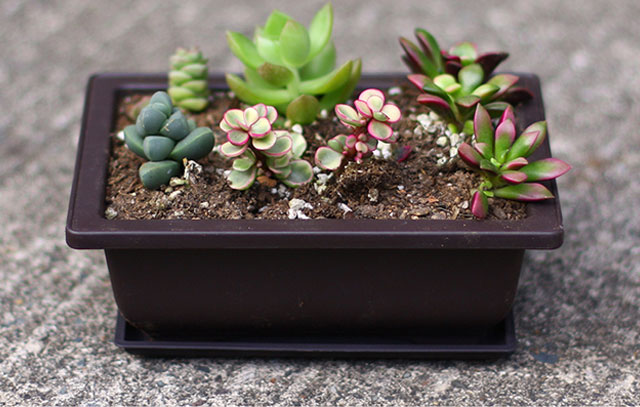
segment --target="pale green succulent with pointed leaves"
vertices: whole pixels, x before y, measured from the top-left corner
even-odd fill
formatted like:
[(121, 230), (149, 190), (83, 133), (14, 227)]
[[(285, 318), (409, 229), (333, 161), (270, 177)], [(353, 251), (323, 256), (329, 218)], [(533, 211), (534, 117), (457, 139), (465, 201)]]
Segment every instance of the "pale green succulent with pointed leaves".
[(207, 108), (209, 95), (207, 59), (203, 57), (202, 53), (195, 48), (190, 50), (179, 48), (176, 52), (170, 59), (171, 69), (169, 73), (169, 84), (168, 93), (175, 105), (184, 109), (194, 112), (199, 112)]
[(228, 176), (231, 188), (238, 190), (246, 190), (252, 186), (259, 173), (269, 176), (273, 176), (288, 186), (294, 188), (307, 183), (312, 179), (313, 173), (311, 164), (301, 158), (307, 147), (307, 142), (301, 134), (284, 130), (275, 130), (271, 127), (278, 115), (275, 107), (258, 104), (244, 110), (232, 109), (227, 111), (219, 125), (221, 129), (227, 133), (227, 142), (220, 147), (220, 152), (227, 157), (235, 159), (232, 165), (232, 169)]
[(166, 185), (172, 177), (178, 176), (182, 168), (183, 159), (196, 160), (206, 156), (212, 151), (215, 142), (212, 130), (206, 127), (197, 127), (195, 121), (186, 118), (178, 108), (173, 106), (170, 96), (165, 92), (159, 91), (152, 96), (148, 105), (141, 110), (136, 119), (136, 124), (127, 126), (123, 131), (126, 145), (132, 152), (150, 161), (140, 165), (139, 176), (144, 186), (149, 189), (157, 189), (162, 185)]
[(256, 27), (253, 41), (240, 33), (227, 31), (227, 40), (231, 50), (245, 66), (244, 79), (232, 74), (227, 74), (226, 79), (229, 86), (239, 99), (249, 104), (264, 104), (274, 106), (294, 123), (308, 124), (314, 120), (321, 109), (332, 109), (336, 104), (344, 101), (350, 97), (360, 77), (361, 71), (361, 61), (357, 59), (348, 61), (335, 69), (336, 51), (331, 36), (333, 21), (333, 11), (330, 3), (322, 8), (314, 17), (308, 30), (304, 26), (287, 15), (277, 10), (273, 11), (263, 27)]

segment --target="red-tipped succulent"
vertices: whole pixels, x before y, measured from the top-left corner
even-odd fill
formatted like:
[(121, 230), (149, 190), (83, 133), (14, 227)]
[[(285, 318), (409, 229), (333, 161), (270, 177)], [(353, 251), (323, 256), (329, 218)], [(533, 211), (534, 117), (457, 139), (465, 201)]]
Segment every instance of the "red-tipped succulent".
[(271, 127), (278, 115), (275, 107), (258, 104), (244, 110), (232, 109), (227, 111), (219, 125), (222, 130), (226, 132), (228, 141), (220, 147), (220, 152), (227, 157), (235, 158), (228, 178), (231, 188), (241, 190), (247, 189), (252, 185), (260, 170), (266, 175), (272, 175), (290, 187), (297, 187), (310, 181), (313, 176), (311, 164), (304, 160), (300, 159), (307, 146), (306, 140), (301, 134), (279, 130), (275, 130)]
[(321, 147), (316, 151), (315, 160), (318, 166), (325, 169), (334, 170), (342, 167), (349, 159), (359, 163), (365, 158), (369, 157), (377, 147), (378, 141), (394, 143), (393, 130), (390, 124), (395, 123), (401, 119), (400, 109), (395, 104), (385, 103), (384, 93), (380, 90), (371, 88), (362, 92), (354, 103), (355, 108), (345, 104), (336, 105), (335, 110), (336, 115), (341, 122), (353, 131), (348, 135), (339, 135), (328, 141), (328, 147)]
[(473, 193), (471, 204), (472, 213), (480, 219), (488, 215), (488, 197), (496, 197), (524, 201), (537, 201), (553, 198), (552, 193), (543, 185), (537, 182), (554, 179), (562, 175), (571, 169), (570, 165), (559, 159), (549, 158), (531, 162), (527, 159), (541, 144), (546, 136), (546, 121), (535, 122), (527, 127), (520, 136), (516, 137), (515, 120), (512, 107), (507, 108), (499, 119), (497, 126), (494, 130), (489, 113), (483, 106), (477, 105), (473, 121), (475, 140), (472, 144), (462, 143), (457, 151), (461, 159), (485, 179)]

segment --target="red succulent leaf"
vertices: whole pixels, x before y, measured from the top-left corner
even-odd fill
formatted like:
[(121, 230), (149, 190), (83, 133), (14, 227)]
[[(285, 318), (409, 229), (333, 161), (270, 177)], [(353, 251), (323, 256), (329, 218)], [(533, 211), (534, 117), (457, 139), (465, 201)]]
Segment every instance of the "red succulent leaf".
[(494, 135), (494, 131), (491, 122), (491, 118), (488, 112), (482, 105), (478, 104), (476, 110), (473, 121), (474, 125), (474, 132), (476, 136), (476, 140), (480, 143), (484, 143), (491, 147), (489, 148), (493, 150)]
[(488, 200), (485, 194), (481, 191), (476, 191), (473, 195), (471, 202), (471, 210), (473, 215), (480, 219), (482, 219), (486, 217), (488, 213)]
[(489, 52), (481, 55), (476, 59), (476, 63), (481, 65), (485, 73), (485, 77), (489, 76), (501, 62), (508, 58), (509, 54), (505, 52)]
[(516, 122), (513, 108), (511, 105), (507, 105), (500, 118), (499, 123), (501, 123), (507, 120), (511, 120), (515, 125)]
[(457, 77), (459, 72), (462, 68), (462, 64), (459, 62), (459, 58), (457, 57), (456, 56), (457, 60), (447, 60), (445, 63), (445, 72), (454, 76), (455, 77)]
[(519, 103), (524, 102), (533, 98), (533, 93), (526, 88), (518, 87), (513, 87), (503, 93), (500, 99), (508, 103), (515, 105)]
[(462, 160), (470, 166), (474, 168), (479, 169), (480, 165), (480, 161), (482, 160), (482, 155), (467, 143), (463, 141), (460, 145), (458, 149), (458, 154)]
[(522, 157), (518, 157), (518, 158), (512, 160), (507, 162), (508, 163), (503, 164), (501, 168), (505, 170), (516, 170), (527, 165), (529, 163), (528, 160)]
[(520, 171), (503, 171), (501, 174), (501, 178), (506, 181), (512, 184), (519, 184), (523, 182), (527, 181), (527, 174), (524, 173)]
[(451, 108), (447, 101), (439, 97), (426, 94), (422, 94), (417, 97), (417, 102), (421, 104), (425, 105), (436, 113), (444, 118), (448, 118), (452, 116)]
[(571, 166), (564, 161), (554, 158), (548, 158), (534, 162), (520, 168), (521, 172), (526, 174), (529, 181), (541, 181), (554, 179), (564, 174), (570, 170)]
[(515, 200), (526, 201), (538, 201), (553, 198), (553, 194), (544, 186), (538, 183), (522, 183), (524, 184), (512, 185), (496, 189), (493, 191), (496, 197)]
[(420, 90), (422, 91), (425, 84), (429, 81), (430, 81), (428, 77), (426, 75), (422, 74), (411, 74), (407, 76), (407, 78), (410, 82)]

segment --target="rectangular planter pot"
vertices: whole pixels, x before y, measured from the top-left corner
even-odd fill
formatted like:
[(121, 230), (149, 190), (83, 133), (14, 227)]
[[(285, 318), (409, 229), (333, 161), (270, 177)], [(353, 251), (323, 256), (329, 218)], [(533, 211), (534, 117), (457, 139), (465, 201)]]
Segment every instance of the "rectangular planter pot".
[[(118, 309), (130, 324), (152, 336), (206, 338), (237, 334), (254, 335), (358, 334), (389, 335), (448, 330), (483, 330), (501, 323), (512, 309), (525, 249), (556, 249), (563, 240), (562, 218), (555, 181), (546, 183), (557, 199), (528, 205), (528, 218), (516, 221), (436, 220), (132, 220), (107, 220), (104, 216), (105, 186), (110, 145), (109, 135), (114, 129), (117, 102), (122, 94), (166, 89), (166, 75), (98, 74), (89, 80), (66, 229), (67, 243), (75, 249), (104, 249)], [(522, 126), (545, 118), (538, 79), (535, 75), (521, 74), (521, 84), (534, 93), (535, 98), (515, 111)], [(395, 85), (404, 75), (364, 75), (360, 86), (386, 88)], [(227, 89), (222, 75), (210, 77), (211, 89)], [(546, 140), (533, 158), (550, 157), (549, 144)]]

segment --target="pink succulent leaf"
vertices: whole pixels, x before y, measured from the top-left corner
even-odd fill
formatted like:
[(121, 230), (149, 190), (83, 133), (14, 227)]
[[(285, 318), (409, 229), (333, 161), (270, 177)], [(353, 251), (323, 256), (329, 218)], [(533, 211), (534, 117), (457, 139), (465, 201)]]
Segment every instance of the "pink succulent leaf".
[(366, 102), (372, 112), (378, 112), (383, 108), (384, 104), (384, 98), (381, 98), (377, 96), (373, 95), (368, 98)]
[(395, 123), (401, 119), (401, 111), (396, 105), (389, 103), (382, 108), (381, 112), (387, 116), (387, 121), (390, 123)]
[(270, 123), (272, 124), (275, 122), (278, 117), (278, 113), (276, 108), (272, 106), (267, 106), (267, 116), (266, 116)]
[(382, 103), (383, 105), (385, 100), (385, 96), (384, 94), (381, 90), (373, 88), (369, 88), (360, 93), (358, 99), (362, 100), (366, 102), (367, 101), (372, 97), (377, 97), (381, 99), (382, 99)]
[(515, 139), (516, 135), (516, 131), (514, 123), (510, 120), (507, 120), (500, 123), (496, 129), (495, 134), (494, 147), (494, 151), (493, 155), (498, 161), (503, 162), (509, 149), (513, 143)]
[(492, 84), (498, 86), (499, 90), (493, 95), (493, 99), (498, 99), (519, 80), (518, 76), (510, 74), (500, 74), (494, 76), (486, 82)]
[(481, 55), (476, 59), (476, 63), (482, 66), (482, 67), (486, 77), (491, 74), (499, 64), (508, 58), (509, 54), (505, 52), (489, 52)]
[(406, 160), (410, 155), (412, 150), (412, 146), (402, 146), (396, 153), (396, 158), (397, 162), (402, 162)]
[(526, 174), (529, 181), (541, 181), (554, 179), (564, 174), (570, 170), (572, 166), (561, 160), (553, 158), (542, 159), (522, 167), (520, 171)]
[(350, 149), (354, 148), (357, 141), (358, 141), (356, 137), (353, 135), (348, 135), (345, 141), (345, 146)]
[(373, 112), (369, 106), (368, 103), (362, 100), (359, 99), (354, 101), (354, 105), (359, 113), (363, 116), (367, 118), (371, 118), (373, 116)]
[(474, 117), (474, 132), (476, 136), (476, 140), (480, 143), (486, 143), (493, 151), (494, 132), (493, 127), (491, 123), (491, 118), (488, 112), (482, 105), (478, 104), (476, 110)]
[(249, 134), (254, 138), (261, 138), (266, 136), (272, 129), (271, 124), (266, 117), (259, 117), (252, 125), (249, 130)]
[(340, 167), (344, 158), (343, 154), (337, 152), (331, 148), (322, 146), (317, 149), (314, 157), (316, 165), (326, 170), (335, 170)]
[(392, 127), (387, 124), (376, 120), (371, 120), (367, 128), (368, 133), (374, 138), (382, 141), (386, 141), (392, 137), (393, 133)]
[(366, 141), (365, 139), (364, 141), (367, 143), (369, 151), (375, 151), (377, 148), (378, 142), (375, 138), (371, 137), (367, 137)]
[(474, 142), (473, 147), (479, 154), (483, 156), (483, 158), (489, 159), (493, 156), (493, 152), (488, 144), (484, 143), (475, 143)]
[(453, 114), (450, 106), (448, 102), (443, 99), (439, 97), (426, 94), (420, 94), (417, 98), (417, 102), (426, 106), (437, 114), (445, 118), (451, 118)]
[(250, 127), (261, 117), (256, 109), (252, 107), (250, 107), (244, 110), (244, 121), (247, 126)]
[(528, 180), (527, 174), (523, 172), (519, 171), (504, 171), (501, 173), (501, 177), (503, 180), (512, 184), (519, 184)]
[(422, 74), (411, 74), (407, 76), (407, 78), (410, 82), (420, 90), (422, 91), (423, 89), (424, 84), (430, 80), (426, 75)]
[(513, 107), (509, 104), (503, 112), (499, 120), (499, 124), (507, 120), (511, 120), (515, 125), (516, 122)]
[(264, 151), (264, 155), (265, 154), (272, 157), (280, 157), (285, 155), (291, 150), (293, 145), (293, 140), (288, 134), (284, 134), (277, 137), (276, 143), (269, 149)]
[(367, 153), (369, 150), (367, 144), (361, 141), (357, 141), (359, 142), (356, 142), (355, 147), (356, 151), (360, 152), (361, 153)]
[(471, 210), (474, 216), (480, 219), (484, 219), (488, 213), (488, 199), (482, 191), (475, 191), (472, 198), (471, 203)]
[(225, 142), (220, 148), (220, 152), (225, 156), (231, 158), (236, 157), (241, 155), (246, 151), (248, 147), (248, 143), (243, 144), (245, 145), (240, 146), (236, 146), (229, 142)]
[(509, 161), (502, 165), (501, 169), (506, 170), (516, 170), (527, 165), (529, 163), (528, 160), (522, 157), (519, 157), (510, 161)]
[(356, 127), (360, 127), (362, 124), (362, 120), (358, 112), (352, 107), (345, 104), (339, 104), (335, 106), (335, 112), (337, 117), (343, 124), (352, 126)]
[(462, 160), (470, 166), (477, 169), (479, 168), (482, 157), (480, 153), (476, 151), (473, 147), (467, 143), (462, 142), (458, 149), (458, 154)]
[(545, 139), (547, 134), (547, 125), (546, 121), (538, 121), (528, 126), (523, 132), (524, 133), (535, 131), (539, 131), (540, 133), (538, 137), (537, 137), (527, 153), (526, 156), (531, 155), (542, 143)]
[(246, 125), (244, 121), (244, 112), (239, 109), (230, 109), (225, 113), (223, 117), (224, 119), (230, 127), (238, 129), (242, 128), (246, 130)]
[(458, 61), (454, 60), (447, 60), (445, 64), (445, 72), (454, 76), (455, 77), (457, 77), (459, 72), (462, 68), (462, 64)]
[(234, 129), (233, 128), (228, 124), (224, 118), (220, 121), (219, 127), (226, 133)]
[(251, 143), (254, 148), (261, 151), (268, 150), (273, 147), (276, 143), (278, 138), (275, 132), (269, 131), (264, 137), (256, 138), (252, 138)]
[(230, 143), (236, 146), (241, 146), (245, 144), (246, 144), (249, 139), (249, 135), (246, 131), (240, 130), (234, 130), (236, 129), (229, 131), (227, 134), (227, 138)]
[(261, 103), (260, 103), (253, 106), (251, 107), (254, 109), (255, 109), (259, 116), (260, 117), (266, 117), (267, 115), (267, 108), (265, 104)]
[(544, 186), (538, 183), (522, 183), (524, 184), (512, 185), (496, 189), (493, 191), (496, 197), (522, 201), (538, 201), (553, 198), (553, 194)]

